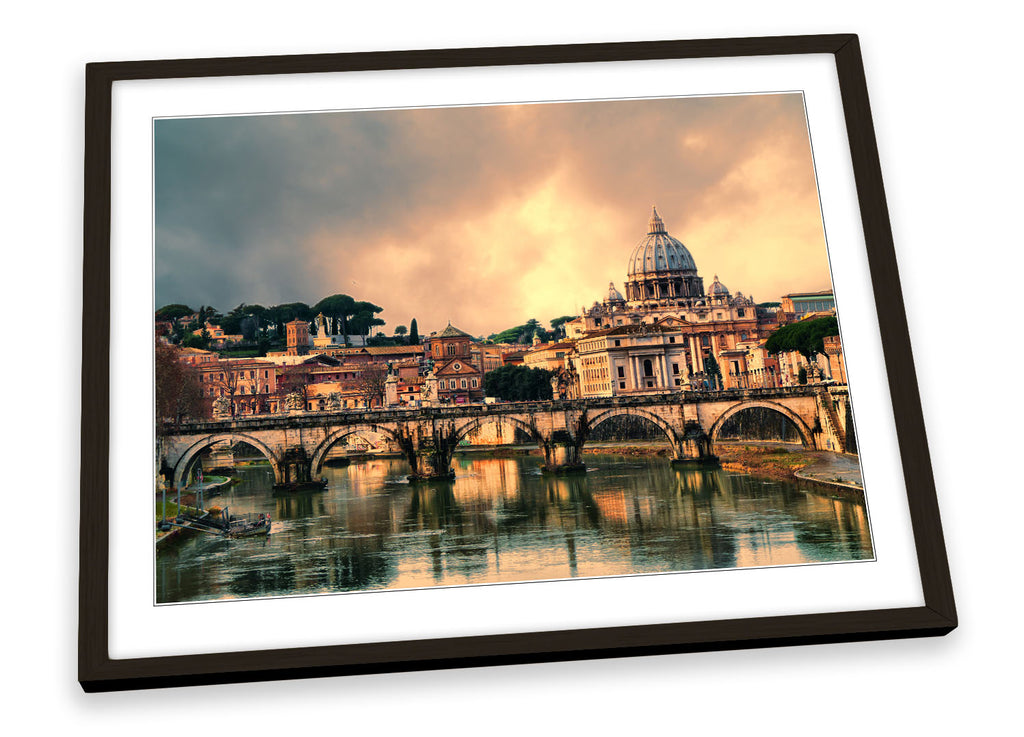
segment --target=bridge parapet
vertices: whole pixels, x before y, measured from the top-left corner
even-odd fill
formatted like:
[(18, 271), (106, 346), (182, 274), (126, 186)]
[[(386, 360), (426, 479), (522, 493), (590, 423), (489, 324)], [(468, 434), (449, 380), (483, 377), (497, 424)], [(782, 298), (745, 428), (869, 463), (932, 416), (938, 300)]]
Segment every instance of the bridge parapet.
[(696, 392), (669, 392), (627, 396), (524, 402), (506, 402), (491, 404), (469, 404), (439, 407), (389, 408), (376, 410), (302, 411), (291, 413), (247, 415), (221, 420), (206, 420), (180, 423), (169, 429), (175, 434), (192, 434), (277, 428), (320, 427), (326, 425), (402, 423), (514, 414), (531, 414), (622, 407), (643, 407), (729, 401), (741, 401), (745, 399), (777, 399), (799, 396), (813, 396), (820, 390), (814, 386), (807, 386)]
[(808, 446), (821, 445), (824, 434), (817, 428), (828, 427), (842, 449), (842, 428), (847, 422), (846, 403), (841, 417), (827, 416), (833, 408), (830, 396), (846, 400), (840, 389), (810, 386), (695, 392), (671, 392), (586, 399), (456, 405), (439, 407), (392, 408), (250, 415), (218, 420), (188, 422), (166, 428), (161, 437), (167, 461), (179, 480), (188, 476), (189, 463), (211, 443), (234, 439), (256, 445), (274, 465), (276, 475), (291, 474), (284, 454), (303, 448), (314, 475), (334, 442), (363, 430), (386, 435), (401, 448), (412, 466), (414, 477), (451, 478), (451, 458), (461, 439), (485, 422), (496, 421), (511, 424), (528, 432), (544, 453), (547, 470), (556, 471), (583, 467), (582, 449), (593, 426), (618, 415), (639, 415), (661, 428), (674, 448), (674, 460), (701, 460), (713, 458), (713, 446), (723, 422), (737, 412), (754, 407), (774, 409), (794, 422)]

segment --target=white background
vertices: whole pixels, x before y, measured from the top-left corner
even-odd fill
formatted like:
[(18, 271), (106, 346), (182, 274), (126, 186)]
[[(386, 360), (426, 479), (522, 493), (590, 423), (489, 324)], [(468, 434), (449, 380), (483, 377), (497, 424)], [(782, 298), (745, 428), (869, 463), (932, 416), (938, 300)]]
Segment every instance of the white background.
[[(1022, 477), (1014, 465), (1020, 400), (1006, 388), (1018, 379), (1013, 354), (1018, 338), (1010, 301), (1020, 290), (1019, 172), (1022, 162), (1015, 97), (1020, 61), (1013, 52), (1016, 24), (993, 4), (974, 2), (962, 13), (866, 2), (829, 9), (821, 3), (621, 4), (604, 13), (593, 4), (518, 3), (505, 5), (391, 2), (377, 10), (334, 4), (181, 2), (161, 5), (95, 2), (67, 8), (19, 4), (5, 14), (3, 143), (4, 342), (4, 489), (24, 506), (4, 505), (4, 666), (0, 671), (5, 725), (19, 731), (75, 730), (76, 734), (125, 734), (183, 728), (202, 735), (232, 728), (240, 715), (259, 714), (265, 732), (350, 731), (396, 734), (646, 733), (650, 731), (772, 734), (1013, 731), (1019, 724), (1021, 632), (1011, 609), (1021, 577), (1017, 563)], [(837, 32), (859, 32), (962, 627), (946, 638), (320, 680), (86, 696), (75, 683), (82, 174), (84, 65), (88, 61)], [(175, 715), (188, 717), (188, 726), (172, 724)]]

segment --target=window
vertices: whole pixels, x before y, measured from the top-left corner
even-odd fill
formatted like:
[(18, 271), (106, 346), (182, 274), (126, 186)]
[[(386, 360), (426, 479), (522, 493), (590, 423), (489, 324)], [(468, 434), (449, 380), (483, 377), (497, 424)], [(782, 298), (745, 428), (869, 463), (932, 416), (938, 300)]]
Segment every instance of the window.
[(742, 308), (738, 310), (738, 317), (745, 317), (745, 309), (742, 309)]
[(462, 389), (466, 389), (467, 387), (467, 380), (465, 379), (461, 379), (460, 381), (460, 385)]
[(447, 352), (448, 356), (454, 356), (456, 353), (456, 346), (453, 344), (449, 344), (446, 346)]
[(624, 390), (626, 388), (626, 384), (623, 380), (622, 382), (619, 382), (619, 388)]
[[(673, 374), (678, 376), (679, 372), (679, 366), (677, 363), (673, 363), (672, 366)], [(678, 385), (678, 380), (677, 383)]]
[(614, 340), (614, 344), (617, 348), (618, 347), (621, 345), (621, 341), (619, 339), (615, 339), (617, 340)]
[(478, 379), (474, 377), (471, 381), (471, 385), (474, 389), (478, 387)]
[(618, 366), (617, 369), (617, 376), (620, 378), (624, 378), (624, 367), (622, 366)]
[(669, 339), (669, 343), (670, 343), (674, 344), (676, 341), (675, 336), (670, 336)]

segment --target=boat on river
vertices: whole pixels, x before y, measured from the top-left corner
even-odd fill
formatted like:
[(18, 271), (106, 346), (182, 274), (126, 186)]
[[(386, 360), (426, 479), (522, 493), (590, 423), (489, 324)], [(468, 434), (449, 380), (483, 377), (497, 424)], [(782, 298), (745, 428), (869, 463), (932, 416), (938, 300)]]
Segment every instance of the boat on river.
[(228, 538), (235, 538), (256, 536), (263, 535), (269, 535), (271, 527), (271, 518), (269, 514), (260, 514), (254, 520), (251, 516), (241, 517), (230, 517), (224, 533)]
[(184, 510), (172, 521), (163, 519), (158, 525), (159, 529), (178, 527), (231, 538), (251, 537), (270, 534), (272, 524), (270, 514), (261, 514), (232, 515), (226, 508), (216, 516), (204, 510)]

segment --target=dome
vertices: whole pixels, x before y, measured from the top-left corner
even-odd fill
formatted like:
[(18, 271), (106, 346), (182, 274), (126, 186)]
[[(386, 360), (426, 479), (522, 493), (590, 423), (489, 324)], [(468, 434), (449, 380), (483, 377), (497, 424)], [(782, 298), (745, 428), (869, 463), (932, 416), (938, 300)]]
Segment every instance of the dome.
[(609, 283), (608, 293), (605, 301), (610, 303), (611, 302), (623, 302), (625, 301), (622, 295), (615, 287), (613, 282)]
[(628, 270), (628, 276), (661, 272), (682, 271), (696, 272), (696, 266), (691, 254), (682, 243), (668, 234), (664, 224), (657, 212), (653, 207), (647, 235), (635, 248), (630, 259)]
[(719, 280), (717, 275), (715, 275), (713, 283), (707, 288), (707, 296), (729, 296), (729, 290)]

